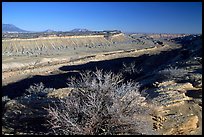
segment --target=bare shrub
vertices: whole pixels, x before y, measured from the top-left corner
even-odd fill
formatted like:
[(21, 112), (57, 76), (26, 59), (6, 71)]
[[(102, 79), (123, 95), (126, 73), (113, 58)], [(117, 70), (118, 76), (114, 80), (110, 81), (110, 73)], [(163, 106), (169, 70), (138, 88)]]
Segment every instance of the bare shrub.
[(11, 100), (8, 96), (3, 96), (2, 98), (2, 102), (7, 102)]
[[(6, 101), (4, 107), (2, 104), (2, 118), (3, 126), (8, 127), (10, 131), (15, 133), (14, 134), (21, 132), (27, 134), (35, 133), (36, 134), (40, 134), (44, 132), (46, 132), (46, 121), (47, 111), (42, 108), (49, 106), (47, 105), (52, 105), (52, 102), (56, 102), (57, 101), (54, 97), (54, 99), (50, 98), (47, 98), (47, 93), (54, 89), (48, 88), (46, 88), (43, 83), (38, 83), (40, 84), (35, 84), (30, 86), (30, 88), (28, 88), (23, 96), (20, 96), (13, 99), (6, 103)], [(6, 98), (3, 100), (8, 100), (7, 96), (3, 96)]]
[(42, 82), (41, 82), (38, 84), (31, 85), (27, 90), (26, 88), (25, 97), (33, 98), (42, 97), (46, 97), (46, 96), (50, 90), (51, 91), (55, 89), (51, 88), (46, 88)]
[(2, 99), (2, 116), (4, 113), (4, 108), (6, 103), (11, 100), (8, 96), (3, 96)]
[[(125, 134), (156, 134), (152, 129), (152, 123), (148, 122), (145, 117), (148, 117), (151, 110), (145, 102), (145, 98), (141, 96), (140, 91), (139, 93), (138, 88), (139, 84), (131, 82), (123, 83), (122, 75), (116, 75), (111, 72), (104, 73), (100, 69), (95, 72), (89, 71), (85, 73), (81, 74), (81, 80), (72, 79), (68, 84), (70, 86), (75, 88), (68, 97), (61, 100), (61, 102), (54, 107), (47, 108), (49, 115), (49, 121), (51, 128), (51, 134), (60, 135), (81, 135), (79, 134), (88, 135), (102, 135)], [(142, 120), (141, 116), (144, 118)]]
[(173, 79), (177, 80), (181, 80), (185, 78), (184, 77), (188, 74), (188, 70), (181, 68), (180, 69), (176, 67), (175, 68), (171, 67), (166, 69), (165, 69), (158, 72), (158, 74), (162, 76), (171, 80), (175, 80)]
[(132, 74), (139, 74), (142, 70), (136, 67), (136, 63), (134, 62), (127, 64), (123, 63), (122, 73), (123, 72), (124, 72), (131, 75)]

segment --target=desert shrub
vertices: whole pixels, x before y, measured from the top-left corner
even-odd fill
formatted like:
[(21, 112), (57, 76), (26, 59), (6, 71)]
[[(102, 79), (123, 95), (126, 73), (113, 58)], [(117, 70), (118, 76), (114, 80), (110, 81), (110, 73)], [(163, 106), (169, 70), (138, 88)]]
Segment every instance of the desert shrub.
[(169, 67), (169, 68), (162, 70), (158, 72), (159, 75), (170, 80), (180, 80), (184, 79), (187, 74), (188, 74), (188, 70), (181, 68), (176, 68), (178, 67), (172, 68), (174, 67)]
[(48, 93), (49, 92), (55, 89), (51, 88), (46, 88), (42, 82), (41, 82), (38, 84), (31, 85), (27, 90), (26, 88), (26, 93), (25, 91), (24, 96), (27, 98), (31, 98), (35, 99), (41, 97), (46, 97), (46, 96)]
[(2, 98), (2, 102), (9, 102), (7, 101), (12, 100), (7, 96), (3, 96)]
[(122, 72), (127, 74), (131, 74), (129, 75), (134, 74), (138, 74), (143, 70), (141, 69), (140, 69), (137, 67), (135, 62), (134, 62), (127, 64), (123, 63), (123, 65)]
[(2, 99), (2, 116), (4, 112), (4, 107), (7, 102), (11, 100), (8, 96), (3, 96)]
[(53, 107), (48, 108), (49, 118), (48, 122), (49, 122), (51, 129), (50, 134), (61, 135), (81, 135), (79, 134), (88, 135), (103, 135), (126, 134), (156, 134), (152, 129), (152, 122), (147, 121), (146, 117), (148, 117), (151, 110), (145, 102), (145, 98), (141, 96), (140, 91), (139, 93), (138, 88), (139, 84), (131, 82), (123, 83), (122, 75), (116, 75), (111, 72), (104, 73), (103, 71), (99, 70), (95, 72), (88, 71), (81, 74), (81, 80), (71, 79), (67, 86), (74, 87), (74, 89), (69, 95), (69, 96), (61, 100), (60, 103)]
[[(53, 102), (59, 101), (51, 98), (47, 98), (47, 93), (53, 90), (52, 88), (46, 88), (43, 83), (38, 83), (40, 84), (35, 84), (30, 86), (26, 91), (24, 95), (22, 96), (17, 97), (8, 102), (2, 109), (3, 113), (2, 114), (2, 125), (9, 128), (9, 130), (10, 130), (16, 134), (17, 132), (21, 132), (27, 134), (33, 133), (36, 134), (43, 134), (44, 131), (46, 133), (46, 122), (47, 111), (42, 108), (49, 106), (47, 105), (52, 105), (52, 101)], [(5, 97), (4, 101), (7, 98)]]

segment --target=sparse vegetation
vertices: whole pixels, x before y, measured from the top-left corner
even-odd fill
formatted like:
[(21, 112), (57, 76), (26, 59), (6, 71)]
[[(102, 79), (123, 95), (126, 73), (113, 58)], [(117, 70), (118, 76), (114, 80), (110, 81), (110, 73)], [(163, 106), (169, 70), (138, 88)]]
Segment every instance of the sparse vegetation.
[(10, 100), (11, 99), (7, 96), (3, 96), (2, 98), (2, 102), (6, 102)]
[[(191, 43), (186, 50), (190, 50), (188, 58), (182, 58), (179, 53), (184, 48), (171, 45), (168, 45), (163, 39), (165, 47), (161, 48), (155, 44), (159, 39), (149, 38), (147, 34), (142, 38), (138, 35), (134, 35), (135, 42), (128, 38), (122, 42), (123, 36), (121, 39), (117, 36), (110, 47), (111, 42), (102, 38), (74, 38), (67, 41), (62, 38), (36, 41), (22, 40), (31, 47), (18, 45), (24, 43), (11, 40), (15, 43), (2, 43), (4, 48), (4, 57), (10, 55), (4, 61), (9, 63), (4, 65), (3, 78), (5, 84), (3, 84), (2, 111), (2, 134), (26, 134), (73, 135), (120, 135), (124, 134), (135, 135), (176, 134), (188, 134), (202, 128), (202, 122), (196, 122), (201, 120), (202, 100), (202, 70), (201, 45), (199, 44), (193, 47)], [(180, 131), (184, 122), (189, 120), (193, 114), (199, 119), (193, 123), (197, 126), (189, 132)], [(25, 60), (25, 64), (8, 64), (15, 61), (16, 58), (20, 62)], [(28, 83), (39, 81), (46, 83), (33, 84), (26, 90)], [(155, 47), (153, 50), (146, 52), (146, 49)], [(23, 56), (35, 56), (38, 58), (28, 58)], [(93, 67), (97, 67), (104, 70), (93, 69)], [(82, 52), (84, 56), (77, 58)], [(115, 52), (117, 49), (125, 52)], [(186, 40), (182, 38), (179, 43)], [(28, 62), (29, 66), (23, 66)], [(64, 60), (65, 54), (68, 59)], [(141, 45), (143, 41), (146, 45)], [(175, 132), (178, 128), (179, 133)], [(139, 50), (139, 56), (136, 55)], [(48, 67), (45, 62), (49, 63)], [(67, 76), (70, 78), (66, 81)], [(103, 54), (100, 52), (108, 52)], [(189, 128), (185, 125), (187, 130)], [(146, 56), (142, 55), (149, 54)]]
[(49, 92), (55, 90), (52, 88), (45, 88), (44, 84), (41, 82), (42, 83), (32, 85), (27, 89), (26, 90), (25, 94), (24, 94), (26, 98), (37, 99), (35, 98), (42, 97), (46, 97), (48, 93)]
[(169, 68), (159, 71), (158, 74), (166, 78), (172, 80), (176, 80), (174, 79), (179, 80), (185, 79), (184, 78), (188, 73), (189, 71), (185, 69), (181, 68), (173, 67), (169, 67)]
[(134, 74), (139, 74), (142, 70), (143, 69), (138, 69), (140, 68), (136, 67), (136, 64), (137, 63), (133, 62), (128, 64), (123, 63), (123, 67), (122, 72), (127, 74), (131, 74), (129, 75)]
[(3, 111), (3, 109), (5, 104), (9, 101), (12, 100), (7, 96), (3, 96), (2, 99), (2, 116), (3, 114), (4, 109)]
[(50, 118), (49, 123), (51, 124), (52, 134), (65, 135), (79, 134), (90, 135), (102, 135), (125, 134), (156, 134), (152, 129), (152, 124), (143, 117), (146, 116), (150, 113), (151, 110), (145, 102), (145, 97), (142, 97), (138, 89), (138, 84), (132, 82), (122, 83), (122, 75), (116, 75), (110, 72), (108, 73), (104, 73), (100, 70), (95, 71), (93, 73), (89, 71), (80, 75), (82, 76), (81, 80), (76, 80), (72, 79), (68, 84), (70, 87), (74, 87), (75, 90), (66, 98), (62, 100), (60, 104), (56, 104), (56, 108), (50, 107), (48, 110)]

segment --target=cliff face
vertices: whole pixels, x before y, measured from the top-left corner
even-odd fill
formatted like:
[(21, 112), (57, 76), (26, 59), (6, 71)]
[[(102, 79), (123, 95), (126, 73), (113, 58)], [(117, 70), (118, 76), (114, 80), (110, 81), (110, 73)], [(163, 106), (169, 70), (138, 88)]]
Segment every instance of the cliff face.
[(28, 39), (18, 39), (2, 40), (2, 54), (5, 55), (31, 55), (38, 52), (48, 52), (48, 50), (57, 50), (69, 48), (74, 47), (83, 47), (87, 46), (91, 48), (93, 46), (107, 46), (114, 43), (114, 42), (117, 43), (129, 42), (127, 36), (126, 36), (123, 34), (118, 34), (120, 35), (112, 36), (111, 35), (111, 40), (107, 40), (104, 36), (105, 35), (93, 35), (79, 36), (75, 36), (55, 37), (57, 36), (49, 37), (36, 38)]

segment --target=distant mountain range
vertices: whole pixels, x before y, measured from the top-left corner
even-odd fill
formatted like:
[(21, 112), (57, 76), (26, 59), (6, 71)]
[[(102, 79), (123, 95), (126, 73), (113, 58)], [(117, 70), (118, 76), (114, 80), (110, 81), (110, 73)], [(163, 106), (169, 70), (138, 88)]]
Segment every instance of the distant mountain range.
[(15, 33), (13, 32), (17, 33), (15, 32), (19, 33), (26, 32), (30, 32), (19, 28), (12, 24), (2, 24), (2, 32), (8, 32)]
[(56, 31), (49, 29), (48, 29), (42, 32), (48, 33), (55, 32), (56, 32)]
[(69, 32), (88, 32), (90, 30), (84, 29), (76, 28), (78, 29), (74, 29)]
[[(16, 25), (10, 24), (2, 24), (2, 32), (7, 33), (27, 33), (32, 32), (34, 31), (30, 31), (24, 30), (20, 28), (15, 26)], [(90, 31), (86, 29), (82, 29), (79, 28), (75, 29), (74, 29), (68, 32), (75, 32), (73, 33), (82, 32), (88, 32)], [(50, 29), (46, 29), (48, 30), (43, 31), (41, 31), (45, 33), (58, 32)]]

